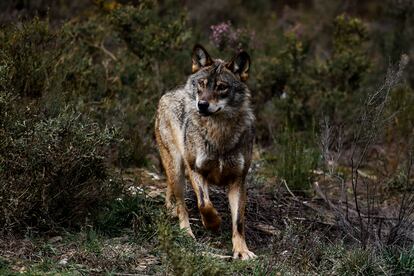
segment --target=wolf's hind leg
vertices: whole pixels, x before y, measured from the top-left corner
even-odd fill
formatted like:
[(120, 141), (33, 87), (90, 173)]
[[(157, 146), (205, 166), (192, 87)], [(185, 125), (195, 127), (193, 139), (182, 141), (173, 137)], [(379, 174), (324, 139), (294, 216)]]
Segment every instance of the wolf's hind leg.
[(208, 187), (206, 180), (198, 173), (189, 169), (190, 175), (190, 179), (195, 193), (197, 197), (198, 205), (199, 210), (201, 215), (203, 225), (208, 229), (216, 232), (219, 228), (221, 223), (221, 219), (218, 212), (217, 212), (209, 198)]
[(165, 202), (166, 203), (166, 207), (169, 213), (172, 217), (178, 217), (177, 210), (177, 209), (174, 203), (173, 204), (174, 195), (173, 186), (169, 180), (168, 179), (167, 188)]
[[(187, 233), (194, 238), (194, 234), (193, 234), (190, 226), (188, 213), (184, 197), (185, 179), (183, 161), (181, 156), (178, 151), (170, 148), (170, 152), (164, 147), (160, 145), (160, 152), (164, 168), (165, 168), (167, 179), (166, 206), (172, 213), (178, 216), (181, 229), (186, 229)], [(176, 207), (175, 212), (172, 202), (173, 194), (176, 201)]]

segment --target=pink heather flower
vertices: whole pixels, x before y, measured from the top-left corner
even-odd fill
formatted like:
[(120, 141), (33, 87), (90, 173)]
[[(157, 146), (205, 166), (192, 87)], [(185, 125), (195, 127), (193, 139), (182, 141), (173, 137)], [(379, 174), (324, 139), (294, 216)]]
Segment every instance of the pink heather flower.
[(216, 47), (220, 48), (224, 47), (231, 28), (231, 24), (229, 20), (228, 22), (223, 22), (217, 25), (214, 25), (210, 26), (210, 28), (212, 32), (210, 38), (212, 42)]
[(216, 25), (210, 25), (211, 32), (210, 39), (211, 43), (221, 50), (223, 50), (227, 47), (235, 49), (236, 48), (240, 50), (244, 47), (250, 46), (248, 45), (255, 40), (255, 32), (249, 32), (245, 29), (239, 29), (241, 28), (234, 29), (230, 21), (226, 21), (228, 22), (223, 22)]

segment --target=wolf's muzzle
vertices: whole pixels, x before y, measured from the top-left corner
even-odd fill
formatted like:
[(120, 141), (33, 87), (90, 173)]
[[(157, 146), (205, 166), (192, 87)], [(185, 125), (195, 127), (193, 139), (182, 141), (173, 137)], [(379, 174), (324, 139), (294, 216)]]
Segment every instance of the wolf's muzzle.
[(208, 113), (209, 103), (206, 101), (199, 101), (197, 105), (198, 106), (198, 110), (201, 112)]
[(198, 110), (201, 115), (206, 116), (210, 115), (209, 108), (209, 103), (206, 101), (198, 101), (197, 106)]

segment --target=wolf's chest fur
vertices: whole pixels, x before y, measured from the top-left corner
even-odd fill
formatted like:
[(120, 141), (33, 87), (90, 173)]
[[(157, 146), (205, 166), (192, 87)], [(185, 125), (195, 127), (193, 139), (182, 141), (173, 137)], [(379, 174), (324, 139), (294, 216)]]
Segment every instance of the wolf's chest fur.
[(242, 176), (243, 172), (244, 164), (244, 157), (240, 153), (227, 156), (218, 156), (214, 158), (200, 154), (196, 157), (195, 162), (195, 170), (205, 177), (209, 182), (215, 185), (226, 185), (233, 181), (238, 177)]
[(245, 157), (239, 148), (245, 128), (239, 127), (233, 120), (233, 125), (229, 125), (227, 121), (217, 123), (205, 122), (201, 125), (195, 126), (201, 130), (195, 133), (184, 133), (184, 135), (190, 135), (195, 147), (187, 148), (187, 160), (191, 168), (205, 177), (209, 183), (217, 185), (226, 185), (237, 178), (242, 176), (245, 170)]

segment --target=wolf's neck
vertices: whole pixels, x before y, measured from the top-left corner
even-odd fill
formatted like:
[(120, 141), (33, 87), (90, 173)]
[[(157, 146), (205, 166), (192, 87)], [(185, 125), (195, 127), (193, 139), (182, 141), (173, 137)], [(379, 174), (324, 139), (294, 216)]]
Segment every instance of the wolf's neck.
[(205, 137), (202, 138), (206, 139), (219, 153), (224, 153), (236, 146), (242, 134), (252, 126), (254, 119), (253, 115), (249, 107), (244, 111), (238, 113), (231, 117), (224, 117), (219, 116), (215, 117), (199, 117), (198, 121), (200, 126), (205, 130)]

